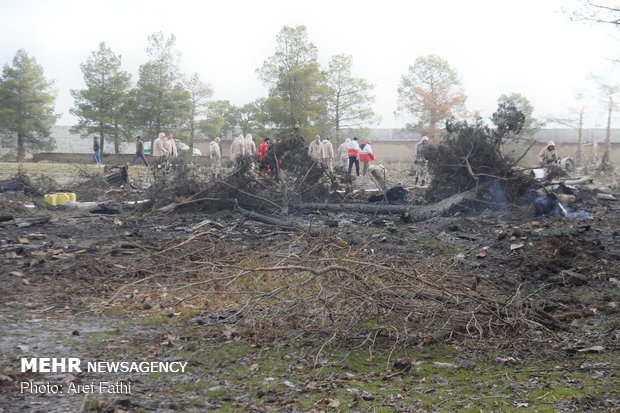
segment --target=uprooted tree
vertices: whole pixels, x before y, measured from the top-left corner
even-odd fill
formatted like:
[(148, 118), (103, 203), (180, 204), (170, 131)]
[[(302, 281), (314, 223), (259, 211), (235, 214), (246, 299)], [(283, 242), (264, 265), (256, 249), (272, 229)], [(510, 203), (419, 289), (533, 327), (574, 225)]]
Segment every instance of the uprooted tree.
[(472, 124), (465, 121), (458, 121), (452, 118), (446, 122), (446, 136), (438, 145), (431, 148), (429, 166), (433, 179), (429, 195), (433, 197), (444, 197), (451, 194), (463, 192), (474, 188), (479, 189), (480, 185), (494, 183), (493, 187), (501, 187), (508, 198), (507, 202), (515, 201), (529, 182), (528, 178), (516, 170), (515, 166), (520, 159), (513, 159), (502, 152), (502, 147), (505, 142), (519, 134), (524, 126), (525, 116), (510, 102), (500, 103), (498, 110), (492, 116), (493, 127), (485, 124), (481, 119)]
[[(514, 168), (518, 161), (502, 154), (502, 144), (519, 133), (524, 123), (524, 116), (512, 103), (502, 103), (492, 118), (495, 127), (490, 127), (479, 121), (472, 125), (464, 121), (450, 120), (447, 124), (446, 139), (431, 151), (431, 168), (434, 178), (431, 194), (442, 201), (433, 205), (415, 206), (409, 204), (391, 205), (371, 205), (364, 203), (343, 203), (353, 187), (350, 175), (342, 168), (337, 168), (333, 171), (309, 157), (301, 135), (291, 136), (271, 144), (266, 156), (271, 168), (279, 170), (276, 179), (260, 179), (253, 169), (253, 160), (251, 155), (235, 159), (231, 174), (216, 182), (203, 179), (208, 173), (196, 173), (196, 167), (192, 166), (177, 171), (174, 176), (157, 182), (152, 189), (157, 194), (154, 208), (164, 212), (184, 208), (228, 208), (235, 206), (238, 211), (252, 219), (284, 226), (295, 226), (287, 216), (292, 209), (314, 210), (352, 211), (364, 213), (406, 214), (411, 222), (419, 222), (448, 211), (455, 205), (483, 198), (485, 194), (491, 193), (491, 202), (504, 204), (515, 201), (529, 185), (529, 179)], [(257, 214), (270, 214), (270, 219)]]
[(292, 208), (304, 202), (324, 202), (339, 189), (347, 189), (351, 183), (351, 178), (344, 169), (337, 168), (333, 171), (321, 164), (314, 161), (308, 156), (303, 137), (299, 135), (287, 138), (271, 145), (267, 155), (271, 168), (278, 168), (277, 179), (261, 179), (254, 169), (254, 158), (249, 155), (234, 159), (231, 173), (216, 182), (203, 179), (209, 174), (205, 171), (198, 171), (196, 166), (182, 164), (175, 174), (158, 181), (150, 190), (157, 194), (155, 208), (165, 212), (181, 208), (211, 208), (215, 206), (229, 207), (237, 203), (238, 209), (246, 208), (259, 212), (286, 216)]

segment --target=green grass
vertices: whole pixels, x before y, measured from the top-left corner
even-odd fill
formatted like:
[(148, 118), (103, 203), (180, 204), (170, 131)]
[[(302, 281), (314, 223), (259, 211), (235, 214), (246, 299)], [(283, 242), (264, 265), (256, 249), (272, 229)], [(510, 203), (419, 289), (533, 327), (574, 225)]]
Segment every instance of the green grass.
[(431, 255), (442, 255), (446, 254), (453, 255), (457, 254), (462, 251), (457, 247), (449, 245), (443, 241), (435, 238), (427, 238), (424, 242), (424, 247), (430, 251)]
[[(342, 349), (327, 348), (317, 357), (317, 347), (309, 348), (295, 346), (254, 348), (242, 341), (200, 346), (193, 351), (181, 350), (174, 355), (189, 362), (191, 373), (198, 376), (195, 381), (169, 384), (172, 393), (192, 392), (200, 395), (210, 403), (220, 406), (216, 411), (238, 411), (251, 405), (266, 409), (275, 409), (284, 405), (307, 409), (317, 408), (339, 412), (362, 411), (388, 412), (416, 405), (421, 411), (462, 411), (551, 412), (559, 410), (554, 404), (565, 401), (595, 398), (602, 400), (617, 397), (620, 380), (618, 376), (609, 374), (603, 379), (593, 378), (592, 371), (578, 368), (582, 362), (609, 362), (613, 367), (614, 355), (583, 355), (559, 362), (541, 362), (524, 365), (509, 366), (490, 361), (474, 361), (471, 367), (454, 369), (435, 367), (433, 361), (458, 363), (459, 350), (449, 347), (437, 347), (426, 350), (416, 349), (398, 349), (390, 355), (388, 350), (374, 350), (371, 358), (368, 349), (349, 351)], [(394, 359), (407, 356), (415, 365), (409, 373), (398, 374), (391, 366)], [(328, 399), (339, 401), (339, 408), (327, 407)], [(217, 389), (214, 383), (227, 383)]]
[[(200, 411), (209, 405), (209, 411), (227, 412), (247, 411), (251, 405), (270, 411), (286, 407), (344, 412), (362, 411), (389, 412), (407, 409), (413, 406), (421, 411), (452, 411), (553, 412), (561, 410), (558, 403), (569, 405), (583, 401), (617, 399), (620, 386), (616, 354), (612, 351), (600, 354), (579, 354), (558, 360), (536, 361), (507, 365), (495, 361), (492, 353), (485, 358), (468, 359), (466, 350), (446, 345), (392, 349), (387, 343), (377, 343), (371, 351), (368, 347), (352, 350), (327, 346), (319, 352), (321, 342), (306, 346), (298, 343), (280, 346), (251, 346), (242, 337), (237, 341), (224, 341), (224, 326), (191, 326), (186, 332), (190, 341), (178, 340), (171, 346), (160, 346), (157, 338), (144, 336), (146, 348), (131, 339), (120, 351), (128, 360), (143, 357), (160, 359), (169, 358), (188, 362), (186, 374), (155, 373), (140, 377), (134, 389), (149, 392), (156, 388), (162, 400), (184, 400), (186, 411)], [(123, 338), (118, 330), (85, 334), (85, 343), (91, 351), (96, 345), (105, 346)], [(392, 367), (394, 360), (406, 358), (413, 364), (410, 372), (398, 372)], [(156, 320), (172, 329), (186, 325), (175, 320)], [(449, 368), (434, 366), (434, 362), (452, 363), (463, 367)], [(587, 361), (593, 368), (581, 368)]]
[[(95, 164), (65, 163), (49, 162), (43, 161), (41, 162), (0, 162), (0, 180), (8, 179), (13, 177), (20, 171), (26, 173), (35, 181), (39, 180), (52, 179), (61, 184), (70, 182), (83, 175), (103, 174), (104, 168), (96, 166)], [(132, 174), (141, 173), (146, 173), (147, 169), (142, 164), (131, 168)]]
[(34, 178), (43, 175), (56, 179), (71, 177), (75, 177), (80, 171), (85, 171), (89, 173), (95, 173), (103, 169), (93, 164), (78, 164), (43, 162), (25, 162), (21, 163), (13, 162), (0, 162), (0, 179), (6, 179), (15, 176), (20, 170)]

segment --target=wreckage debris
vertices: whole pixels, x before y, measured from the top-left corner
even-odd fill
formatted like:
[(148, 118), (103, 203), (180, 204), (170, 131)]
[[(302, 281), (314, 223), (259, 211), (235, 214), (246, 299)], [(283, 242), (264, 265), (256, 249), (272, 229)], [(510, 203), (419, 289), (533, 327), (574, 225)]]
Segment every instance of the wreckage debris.
[(5, 180), (0, 181), (0, 193), (12, 191), (17, 192), (22, 192), (27, 195), (43, 195), (40, 189), (36, 188), (29, 175), (25, 173), (19, 172), (15, 177)]
[(118, 169), (104, 176), (104, 181), (110, 185), (117, 186), (121, 186), (126, 184), (129, 181), (128, 166), (126, 165), (119, 167), (114, 167), (111, 169)]
[(397, 186), (391, 188), (385, 192), (385, 196), (383, 195), (373, 195), (368, 198), (368, 202), (372, 203), (384, 201), (386, 198), (389, 203), (402, 202), (406, 201), (409, 194), (407, 190), (401, 186)]

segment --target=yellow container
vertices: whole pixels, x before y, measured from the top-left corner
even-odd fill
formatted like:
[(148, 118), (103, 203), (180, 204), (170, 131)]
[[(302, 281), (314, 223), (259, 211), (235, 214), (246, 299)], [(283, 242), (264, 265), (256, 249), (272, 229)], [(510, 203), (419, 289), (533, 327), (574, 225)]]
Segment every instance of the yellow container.
[(69, 195), (68, 197), (66, 193), (57, 193), (56, 196), (56, 201), (57, 205), (63, 205), (68, 202), (69, 202)]
[(57, 206), (57, 195), (55, 194), (46, 194), (48, 195), (44, 195), (44, 201), (53, 206)]
[(75, 202), (76, 200), (76, 194), (71, 192), (64, 192), (60, 193), (56, 193), (57, 197), (63, 195), (65, 195), (66, 196), (68, 200), (67, 202)]

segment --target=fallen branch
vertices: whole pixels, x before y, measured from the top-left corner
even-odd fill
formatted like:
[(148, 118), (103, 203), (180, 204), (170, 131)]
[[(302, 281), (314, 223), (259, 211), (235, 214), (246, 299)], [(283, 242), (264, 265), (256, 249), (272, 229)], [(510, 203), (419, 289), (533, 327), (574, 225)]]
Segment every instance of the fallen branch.
[(244, 195), (255, 198), (270, 204), (277, 208), (277, 210), (281, 210), (283, 209), (281, 206), (274, 202), (270, 200), (255, 194), (249, 193), (238, 188), (225, 182), (226, 181), (220, 181), (221, 184), (237, 191)]
[(159, 212), (172, 212), (177, 208), (183, 206), (189, 205), (205, 201), (217, 202), (224, 201), (220, 198), (216, 198), (202, 197), (203, 198), (190, 199), (186, 199), (186, 200), (166, 205), (158, 209)]
[(449, 210), (454, 206), (466, 200), (476, 199), (476, 192), (474, 188), (470, 190), (454, 195), (434, 204), (421, 206), (401, 205), (380, 205), (358, 204), (334, 204), (312, 203), (300, 204), (300, 209), (321, 210), (338, 212), (347, 211), (374, 214), (401, 214), (407, 212), (411, 217), (411, 222), (420, 222), (443, 214)]
[(302, 229), (302, 228), (289, 220), (283, 220), (271, 217), (251, 211), (245, 209), (239, 206), (237, 201), (235, 199), (234, 203), (235, 205), (234, 209), (242, 215), (249, 219), (271, 225), (289, 229)]
[(594, 181), (593, 180), (592, 178), (585, 176), (587, 177), (583, 177), (576, 179), (562, 181), (564, 185), (575, 185), (590, 184)]

